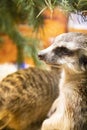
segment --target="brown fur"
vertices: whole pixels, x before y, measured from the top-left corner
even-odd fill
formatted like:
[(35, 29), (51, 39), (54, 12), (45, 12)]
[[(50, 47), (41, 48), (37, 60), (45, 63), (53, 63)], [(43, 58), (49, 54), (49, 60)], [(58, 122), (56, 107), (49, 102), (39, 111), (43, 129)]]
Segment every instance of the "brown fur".
[(53, 102), (56, 98), (58, 95), (58, 81), (59, 77), (57, 74), (57, 69), (56, 71), (54, 70), (51, 71), (43, 70), (36, 68), (27, 68), (29, 69), (19, 70), (19, 71), (7, 76), (8, 77), (4, 78), (0, 84), (0, 129), (6, 130), (10, 130), (12, 127), (12, 130), (36, 130), (38, 129), (34, 126), (40, 126), (42, 121), (43, 121), (47, 114)]

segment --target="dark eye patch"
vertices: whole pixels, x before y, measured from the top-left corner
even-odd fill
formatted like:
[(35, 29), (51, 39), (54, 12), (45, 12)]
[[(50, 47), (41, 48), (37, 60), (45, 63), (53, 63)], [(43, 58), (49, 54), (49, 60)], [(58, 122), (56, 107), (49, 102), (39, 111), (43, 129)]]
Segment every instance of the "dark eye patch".
[(69, 56), (68, 55), (70, 56), (73, 55), (73, 51), (68, 49), (68, 48), (61, 46), (63, 47), (58, 47), (53, 50), (54, 53), (59, 56), (65, 55)]

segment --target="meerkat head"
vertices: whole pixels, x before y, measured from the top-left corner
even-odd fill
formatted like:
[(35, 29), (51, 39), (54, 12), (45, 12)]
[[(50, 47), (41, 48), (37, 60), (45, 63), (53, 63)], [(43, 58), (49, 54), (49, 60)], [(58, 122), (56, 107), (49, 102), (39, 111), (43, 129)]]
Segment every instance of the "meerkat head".
[(87, 70), (87, 35), (82, 33), (68, 32), (70, 33), (65, 33), (60, 35), (55, 38), (53, 44), (46, 49), (43, 50), (39, 52), (38, 57), (42, 60), (46, 62), (48, 64), (55, 66), (62, 66), (66, 65), (68, 67), (72, 69), (73, 68), (78, 70), (85, 71)]

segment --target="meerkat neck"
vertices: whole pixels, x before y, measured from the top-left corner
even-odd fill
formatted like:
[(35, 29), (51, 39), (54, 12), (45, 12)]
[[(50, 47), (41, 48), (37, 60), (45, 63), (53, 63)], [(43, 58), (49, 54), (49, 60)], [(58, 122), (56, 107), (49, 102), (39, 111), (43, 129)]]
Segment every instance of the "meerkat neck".
[[(87, 77), (87, 71), (84, 72), (84, 71), (77, 72), (70, 69), (66, 67), (63, 67), (61, 70), (61, 74), (60, 78), (59, 87), (61, 88), (63, 88), (61, 87), (66, 88), (64, 87), (68, 85), (69, 86), (73, 85), (72, 86), (71, 88), (73, 89), (75, 87), (76, 88), (78, 88), (78, 85), (80, 82), (82, 84), (86, 81)], [(85, 81), (82, 81), (82, 79), (85, 79)], [(76, 87), (76, 86), (77, 86), (77, 87)]]
[(63, 87), (63, 85), (65, 81), (65, 70), (63, 69), (62, 68), (61, 72), (59, 84), (59, 87)]

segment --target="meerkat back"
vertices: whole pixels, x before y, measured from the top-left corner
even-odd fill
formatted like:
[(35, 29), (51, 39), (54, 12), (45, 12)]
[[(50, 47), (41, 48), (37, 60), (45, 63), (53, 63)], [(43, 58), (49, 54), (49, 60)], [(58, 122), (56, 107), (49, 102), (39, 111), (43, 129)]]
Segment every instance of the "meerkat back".
[(29, 69), (20, 70), (10, 75), (9, 75), (1, 81), (0, 86), (0, 129), (2, 129), (6, 127), (10, 128), (8, 129), (12, 128), (15, 130), (30, 130), (32, 123), (33, 125), (36, 121), (37, 122), (43, 121), (43, 120), (46, 116), (53, 102), (56, 98), (58, 95), (58, 78), (59, 80), (58, 72), (54, 70), (50, 71), (43, 70), (35, 68), (27, 68)]

